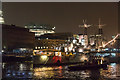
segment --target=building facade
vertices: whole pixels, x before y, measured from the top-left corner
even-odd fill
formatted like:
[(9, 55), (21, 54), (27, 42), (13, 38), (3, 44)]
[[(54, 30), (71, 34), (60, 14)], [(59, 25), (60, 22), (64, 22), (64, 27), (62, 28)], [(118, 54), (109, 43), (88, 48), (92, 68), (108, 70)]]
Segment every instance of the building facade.
[(62, 50), (62, 46), (63, 47), (68, 44), (67, 43), (68, 37), (70, 37), (73, 35), (70, 33), (55, 33), (51, 34), (46, 34), (42, 35), (37, 39), (39, 40), (36, 39), (35, 45), (36, 45), (35, 49), (51, 49)]
[(49, 33), (55, 33), (55, 26), (50, 25), (46, 24), (42, 24), (38, 25), (34, 24), (29, 24), (24, 26), (26, 27), (24, 28), (28, 28), (29, 30), (29, 32), (34, 32), (35, 34), (35, 36), (36, 38), (42, 35)]
[(4, 22), (3, 13), (1, 9), (0, 11), (0, 24), (3, 24)]

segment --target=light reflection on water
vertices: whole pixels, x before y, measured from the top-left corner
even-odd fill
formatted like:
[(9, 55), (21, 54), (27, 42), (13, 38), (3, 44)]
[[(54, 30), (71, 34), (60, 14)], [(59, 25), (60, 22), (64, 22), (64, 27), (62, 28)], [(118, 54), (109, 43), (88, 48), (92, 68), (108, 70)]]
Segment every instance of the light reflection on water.
[(3, 63), (3, 78), (30, 78), (39, 79), (44, 78), (42, 79), (46, 78), (48, 79), (59, 78), (69, 78), (73, 79), (73, 78), (77, 79), (86, 80), (105, 80), (107, 79), (120, 80), (120, 64), (112, 63), (109, 65), (108, 64), (108, 69), (104, 70), (103, 69), (97, 70), (87, 70), (73, 71), (69, 71), (66, 67), (68, 66), (58, 66), (44, 67), (46, 66), (42, 67), (43, 66), (39, 67), (34, 67), (33, 69), (33, 64), (31, 63)]
[(33, 76), (33, 64), (29, 63), (19, 63), (15, 62), (17, 63), (3, 63), (2, 66), (2, 77), (5, 78), (32, 78)]
[(120, 80), (120, 64), (112, 63), (109, 65), (108, 64), (108, 69), (107, 70), (103, 70), (99, 71), (101, 72), (101, 76), (104, 76), (105, 78), (118, 79)]
[[(33, 74), (34, 78), (40, 79), (43, 78), (71, 78), (80, 79), (87, 80), (85, 79), (96, 80), (104, 80), (109, 79), (120, 80), (120, 64), (112, 63), (109, 65), (108, 64), (108, 69), (106, 70), (102, 69), (98, 70), (86, 70), (74, 71), (70, 71), (65, 68), (67, 66), (52, 67), (44, 67), (34, 68), (34, 76)], [(60, 68), (61, 67), (63, 68)]]

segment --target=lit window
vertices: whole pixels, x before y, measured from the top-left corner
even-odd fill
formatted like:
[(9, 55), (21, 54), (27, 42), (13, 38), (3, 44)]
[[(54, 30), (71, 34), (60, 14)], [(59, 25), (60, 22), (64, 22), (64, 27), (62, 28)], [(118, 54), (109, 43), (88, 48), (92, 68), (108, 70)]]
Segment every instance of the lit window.
[(37, 49), (37, 47), (34, 48)]
[(40, 47), (37, 48), (40, 49)]

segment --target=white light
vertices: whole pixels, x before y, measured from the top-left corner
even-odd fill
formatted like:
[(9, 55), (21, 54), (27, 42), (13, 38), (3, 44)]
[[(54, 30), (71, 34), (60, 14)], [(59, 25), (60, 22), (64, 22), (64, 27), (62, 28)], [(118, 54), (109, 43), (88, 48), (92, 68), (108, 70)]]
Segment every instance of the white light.
[(61, 56), (61, 52), (55, 52), (55, 56)]
[(3, 17), (2, 12), (0, 9), (0, 24), (3, 23), (4, 23), (4, 17), (3, 19), (2, 15)]
[(84, 61), (89, 59), (84, 55), (81, 57), (81, 61)]
[(75, 49), (73, 49), (73, 52), (75, 52)]
[(71, 49), (73, 48), (69, 47), (69, 51), (73, 50)]
[(67, 47), (64, 48), (65, 52), (67, 52)]
[(2, 15), (2, 11), (0, 9), (0, 15)]
[(22, 51), (26, 50), (26, 48), (20, 48), (21, 52)]
[(37, 49), (37, 47), (34, 48)]
[(116, 66), (116, 63), (111, 63), (110, 65), (112, 66)]
[(78, 43), (76, 43), (76, 45), (81, 45)]
[(56, 47), (56, 50), (58, 50), (58, 47)]
[(116, 55), (115, 53), (111, 53), (111, 54), (114, 58)]
[(66, 56), (68, 54), (66, 51)]
[(6, 48), (6, 46), (3, 47)]
[(55, 28), (56, 27), (51, 28), (54, 30)]
[(91, 49), (91, 51), (95, 51), (95, 49)]
[(83, 49), (81, 48), (80, 47), (79, 52), (83, 52)]
[(1, 16), (0, 19), (0, 23), (4, 23), (4, 20)]
[(42, 55), (41, 57), (44, 61), (45, 60), (48, 58), (46, 55)]
[(74, 45), (77, 41), (78, 40), (73, 40)]
[(24, 27), (27, 28), (27, 26)]
[(72, 54), (77, 54), (75, 52)]
[(20, 70), (24, 70), (22, 69), (26, 68), (24, 64), (20, 64), (19, 67)]
[(115, 51), (118, 49), (113, 49)]
[(4, 52), (4, 50), (1, 51)]
[(106, 51), (110, 49), (106, 48), (105, 51)]

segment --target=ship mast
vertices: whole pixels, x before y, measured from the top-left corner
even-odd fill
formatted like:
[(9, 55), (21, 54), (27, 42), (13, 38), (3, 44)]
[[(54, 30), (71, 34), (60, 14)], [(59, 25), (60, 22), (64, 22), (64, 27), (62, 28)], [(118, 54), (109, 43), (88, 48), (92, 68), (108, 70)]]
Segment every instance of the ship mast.
[(98, 30), (98, 40), (97, 38), (98, 42), (97, 40), (98, 47), (97, 45), (98, 48), (102, 46), (103, 44), (103, 29), (102, 29), (104, 25), (105, 27), (105, 24), (101, 24), (101, 19), (99, 17), (99, 24), (97, 25), (99, 29)]
[(98, 27), (99, 29), (98, 34), (100, 35), (104, 34), (103, 33), (102, 27), (106, 25), (105, 24), (101, 24), (101, 19), (99, 17), (99, 22)]
[(87, 27), (88, 29), (91, 25), (86, 24), (86, 20), (83, 20), (83, 25), (79, 25), (79, 27), (84, 27), (84, 35), (87, 35)]
[(87, 30), (91, 25), (86, 24), (86, 20), (83, 20), (83, 25), (79, 25), (79, 27), (83, 27), (84, 29), (83, 38), (84, 36), (84, 48), (87, 48), (88, 44), (88, 39)]

